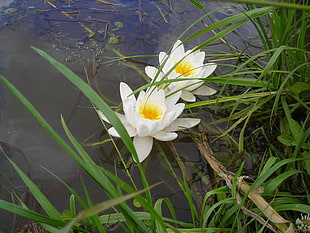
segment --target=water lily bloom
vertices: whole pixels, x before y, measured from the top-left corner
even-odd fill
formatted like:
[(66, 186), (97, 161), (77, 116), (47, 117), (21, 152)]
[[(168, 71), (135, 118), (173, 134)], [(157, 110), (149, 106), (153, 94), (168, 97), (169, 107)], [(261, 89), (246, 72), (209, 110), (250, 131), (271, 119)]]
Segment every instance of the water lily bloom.
[(301, 218), (297, 218), (295, 223), (296, 225), (297, 231), (302, 233), (306, 233), (310, 232), (310, 215), (308, 214), (306, 215), (301, 215)]
[(186, 101), (191, 102), (197, 101), (195, 95), (213, 95), (217, 91), (205, 85), (203, 85), (204, 81), (198, 79), (207, 77), (213, 73), (217, 66), (215, 63), (203, 63), (205, 56), (205, 52), (197, 50), (195, 51), (191, 50), (185, 51), (183, 46), (182, 41), (178, 40), (174, 45), (169, 56), (166, 52), (159, 52), (159, 65), (160, 69), (152, 66), (146, 66), (145, 69), (146, 74), (153, 80), (159, 81), (166, 78), (167, 79), (174, 80), (178, 79), (178, 81), (171, 82), (168, 86), (168, 89), (176, 89), (181, 91), (181, 98)]
[[(152, 87), (145, 91), (140, 92), (137, 99), (132, 93), (131, 88), (126, 83), (122, 82), (120, 84), (120, 93), (122, 101), (124, 114), (116, 113), (122, 123), (126, 129), (130, 137), (133, 137), (133, 142), (140, 162), (144, 161), (151, 151), (153, 144), (153, 138), (162, 141), (170, 141), (176, 139), (178, 135), (175, 131), (193, 127), (200, 123), (200, 119), (192, 118), (178, 118), (184, 110), (184, 103), (177, 103), (178, 100), (181, 94), (180, 92), (166, 97), (164, 89), (159, 89)], [(108, 131), (111, 136), (119, 137), (119, 135), (114, 127), (111, 127)], [(105, 121), (109, 122), (102, 112), (98, 112), (99, 116)]]

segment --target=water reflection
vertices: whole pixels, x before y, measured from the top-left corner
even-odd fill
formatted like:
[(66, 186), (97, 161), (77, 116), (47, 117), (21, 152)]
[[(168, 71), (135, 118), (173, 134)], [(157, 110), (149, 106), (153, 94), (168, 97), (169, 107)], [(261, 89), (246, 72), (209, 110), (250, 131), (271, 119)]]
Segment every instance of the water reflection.
[(2, 0), (0, 3), (0, 7), (7, 7), (11, 5), (9, 4), (11, 4), (15, 1), (13, 0)]
[[(10, 0), (0, 2), (0, 73), (10, 80), (61, 135), (65, 135), (60, 125), (60, 113), (64, 116), (73, 135), (82, 143), (87, 137), (92, 142), (103, 140), (107, 137), (94, 111), (90, 110), (91, 104), (66, 79), (30, 48), (31, 45), (40, 48), (67, 65), (82, 78), (89, 77), (91, 85), (102, 95), (115, 103), (119, 103), (119, 81), (126, 81), (134, 89), (145, 83), (144, 77), (137, 71), (144, 69), (143, 62), (157, 66), (157, 58), (138, 58), (139, 63), (120, 62), (110, 63), (112, 57), (116, 56), (111, 47), (124, 55), (155, 54), (168, 49), (182, 32), (204, 13), (193, 6), (186, 0), (156, 2), (150, 1), (114, 1), (107, 5), (105, 1), (86, 0), (66, 1), (55, 0), (50, 5), (41, 0), (16, 1)], [(56, 181), (42, 167), (50, 170), (75, 188), (80, 189), (79, 175), (83, 176), (93, 191), (94, 202), (103, 200), (105, 196), (100, 189), (91, 183), (71, 158), (59, 147), (24, 109), (8, 91), (1, 87), (0, 102), (0, 140), (6, 145), (19, 149), (10, 151), (10, 156), (20, 157), (21, 168), (26, 169), (30, 176), (47, 194), (54, 204), (62, 210), (68, 206), (68, 192)], [(165, 185), (154, 189), (154, 198), (169, 196), (176, 207), (176, 211), (180, 220), (190, 221), (190, 216), (175, 179), (168, 173), (161, 154), (154, 148), (152, 153), (144, 164), (147, 169), (150, 184), (164, 179)], [(174, 144), (185, 165), (189, 167), (194, 166), (208, 176), (207, 168), (194, 145), (188, 140), (186, 135), (180, 134), (179, 140)], [(107, 169), (114, 171), (114, 167), (119, 164), (119, 159), (112, 144), (107, 143), (100, 147), (94, 146), (86, 148), (97, 162)], [(228, 36), (232, 44), (241, 50), (248, 46), (247, 43), (258, 39), (250, 22)], [(244, 7), (238, 4), (231, 8), (231, 4), (212, 1), (203, 1), (208, 11), (223, 7), (230, 7), (221, 10), (214, 14), (215, 21), (236, 13)], [(10, 199), (9, 195), (21, 185), (16, 175), (8, 177), (13, 185), (4, 184), (6, 191), (1, 192), (0, 198)], [(186, 48), (191, 48), (212, 35), (208, 33), (188, 43)], [(3, 223), (8, 221), (6, 213), (0, 216), (0, 230), (8, 233), (11, 228), (3, 228)], [(172, 166), (177, 167), (175, 156), (171, 151), (166, 149), (165, 151)], [(193, 175), (191, 182), (196, 183), (201, 193), (207, 188)], [(209, 50), (228, 50), (220, 43), (208, 47)], [(133, 163), (130, 168), (131, 175), (138, 177), (138, 171)], [(200, 22), (187, 33), (192, 33), (205, 26)], [(126, 174), (120, 164), (118, 174), (126, 180)], [(119, 143), (120, 148), (124, 153), (124, 157), (129, 161), (131, 157)], [(215, 116), (206, 112), (203, 117), (206, 121)], [(1, 167), (1, 174), (6, 174), (5, 168)], [(15, 8), (17, 12), (7, 11)], [(168, 146), (160, 144), (164, 149)], [(211, 24), (206, 18), (205, 23)], [(4, 161), (3, 154), (0, 160)]]

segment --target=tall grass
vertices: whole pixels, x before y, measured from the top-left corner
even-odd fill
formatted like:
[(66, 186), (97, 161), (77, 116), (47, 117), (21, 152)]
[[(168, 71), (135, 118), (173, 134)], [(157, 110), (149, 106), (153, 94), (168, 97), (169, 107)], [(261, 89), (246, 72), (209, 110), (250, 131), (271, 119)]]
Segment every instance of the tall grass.
[[(195, 166), (186, 167), (172, 143), (168, 144), (176, 159), (177, 168), (171, 165), (163, 149), (158, 143), (157, 148), (161, 154), (164, 165), (178, 184), (189, 207), (191, 222), (184, 222), (178, 219), (176, 211), (170, 199), (166, 197), (155, 200), (152, 194), (153, 184), (149, 183), (144, 167), (138, 162), (139, 177), (144, 189), (138, 190), (134, 179), (129, 183), (95, 163), (71, 133), (63, 118), (59, 119), (67, 137), (63, 139), (59, 135), (23, 95), (4, 77), (0, 75), (0, 81), (15, 96), (50, 135), (96, 183), (108, 196), (109, 200), (94, 204), (85, 185), (81, 180), (85, 198), (50, 171), (71, 193), (69, 209), (65, 215), (55, 208), (35, 184), (14, 162), (8, 159), (46, 214), (38, 213), (32, 210), (19, 198), (15, 204), (0, 199), (0, 208), (38, 223), (48, 232), (106, 232), (109, 224), (118, 224), (124, 232), (284, 232), (294, 232), (292, 223), (302, 213), (310, 214), (309, 199), (309, 184), (307, 180), (310, 174), (309, 151), (310, 118), (309, 103), (310, 94), (309, 57), (308, 45), (306, 39), (309, 22), (308, 1), (303, 1), (303, 5), (297, 3), (244, 1), (235, 1), (248, 3), (249, 10), (221, 20), (192, 34), (187, 35), (188, 30), (206, 17), (212, 17), (212, 13), (208, 12), (191, 25), (180, 37), (185, 43), (210, 31), (214, 36), (202, 42), (196, 49), (203, 49), (218, 40), (228, 46), (231, 53), (219, 53), (216, 57), (218, 61), (236, 60), (238, 62), (228, 65), (234, 69), (229, 73), (214, 77), (209, 77), (204, 81), (217, 83), (222, 89), (217, 97), (213, 99), (200, 101), (185, 105), (190, 114), (198, 109), (202, 110), (210, 105), (217, 107), (218, 111), (228, 110), (229, 114), (224, 120), (231, 122), (229, 127), (219, 132), (215, 139), (224, 138), (233, 142), (238, 149), (238, 153), (252, 159), (251, 155), (258, 152), (262, 155), (255, 164), (258, 168), (254, 177), (247, 177), (243, 162), (238, 165), (234, 173), (230, 172), (214, 158), (220, 170), (215, 170), (214, 179), (210, 180)], [(48, 61), (85, 95), (97, 110), (104, 112), (109, 121), (116, 129), (129, 152), (137, 158), (134, 146), (126, 130), (111, 108), (90, 86), (64, 65), (40, 49), (34, 47), (35, 51)], [(261, 51), (251, 56), (230, 45), (225, 37), (249, 20), (258, 31), (262, 45)], [(208, 186), (210, 191), (198, 194), (196, 185), (188, 181), (191, 171), (199, 175), (204, 186)], [(191, 137), (198, 146), (204, 145), (201, 152), (208, 149), (208, 144), (200, 144), (205, 138), (204, 133), (192, 133)], [(265, 142), (265, 148), (257, 148), (256, 144), (248, 142), (250, 137), (258, 137)], [(238, 91), (225, 96), (225, 88), (240, 86)], [(125, 201), (133, 198), (136, 206), (142, 206), (138, 211)], [(197, 0), (190, 1), (201, 10), (205, 10), (202, 4)], [(157, 81), (140, 88), (143, 89), (149, 86), (162, 84), (167, 81)], [(263, 209), (255, 198), (266, 201), (267, 205)], [(271, 209), (275, 211), (277, 218), (267, 212)], [(105, 213), (106, 209), (112, 209), (114, 213)], [(269, 6), (257, 8), (258, 3)], [(304, 192), (295, 192), (297, 186)], [(270, 32), (264, 27), (267, 21)], [(200, 126), (200, 132), (205, 131), (204, 126)], [(124, 60), (129, 58), (121, 57), (117, 60)], [(220, 182), (218, 178), (223, 179), (225, 183)], [(79, 214), (76, 209), (83, 209)]]
[[(273, 200), (273, 206), (279, 210), (285, 209), (292, 214), (283, 213), (293, 220), (297, 217), (299, 211), (309, 213), (307, 209), (296, 207), (303, 203), (309, 205), (309, 162), (309, 135), (310, 131), (309, 112), (310, 91), (309, 64), (309, 38), (307, 41), (309, 30), (309, 1), (303, 1), (288, 3), (281, 2), (277, 3), (264, 1), (263, 5), (276, 6), (283, 4), (280, 8), (270, 11), (267, 17), (251, 19), (261, 38), (263, 48), (262, 52), (243, 60), (228, 76), (216, 77), (216, 82), (226, 84), (224, 80), (218, 81), (217, 79), (225, 78), (232, 79), (240, 75), (247, 74), (255, 80), (267, 82), (265, 86), (248, 89), (249, 85), (240, 82), (233, 85), (245, 86), (244, 92), (239, 95), (240, 99), (233, 99), (238, 96), (217, 98), (219, 103), (226, 100), (235, 102), (224, 107), (232, 110), (227, 119), (234, 123), (220, 136), (231, 134), (238, 136), (238, 147), (240, 153), (256, 153), (262, 149), (255, 147), (246, 139), (260, 133), (266, 143), (265, 148), (267, 155), (256, 164), (263, 164), (277, 158), (280, 160), (294, 158), (299, 158), (293, 163), (288, 163), (284, 165), (276, 178), (260, 183), (265, 187), (264, 196)], [(214, 99), (186, 105), (189, 108), (214, 104)], [(251, 10), (257, 8), (250, 3), (259, 4), (255, 1), (237, 1), (248, 3)], [(262, 178), (262, 174), (258, 172), (256, 182)], [(274, 184), (276, 188), (270, 194), (270, 189)], [(268, 23), (268, 29), (264, 26), (265, 19)], [(298, 192), (297, 188), (301, 188), (304, 192)], [(248, 127), (254, 133), (249, 133)], [(240, 126), (242, 130), (235, 130)], [(303, 5), (295, 7), (298, 3)], [(296, 192), (292, 191), (296, 186)]]

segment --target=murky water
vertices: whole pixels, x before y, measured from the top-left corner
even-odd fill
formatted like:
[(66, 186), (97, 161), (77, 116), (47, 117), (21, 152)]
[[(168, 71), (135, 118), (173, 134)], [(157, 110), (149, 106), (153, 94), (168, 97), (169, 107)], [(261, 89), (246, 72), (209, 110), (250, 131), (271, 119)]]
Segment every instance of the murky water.
[[(30, 46), (35, 46), (45, 51), (68, 66), (81, 77), (85, 79), (85, 69), (90, 78), (90, 82), (97, 91), (112, 101), (119, 103), (119, 81), (126, 81), (134, 89), (145, 83), (144, 79), (136, 70), (129, 66), (134, 66), (143, 71), (144, 65), (127, 62), (108, 63), (111, 57), (116, 56), (109, 47), (111, 47), (125, 55), (157, 54), (161, 51), (166, 51), (181, 33), (199, 17), (204, 13), (186, 0), (156, 1), (111, 1), (109, 5), (104, 1), (94, 0), (54, 1), (50, 5), (41, 0), (0, 0), (0, 73), (13, 83), (59, 133), (64, 136), (60, 123), (60, 114), (64, 116), (74, 136), (82, 143), (87, 137), (89, 142), (95, 142), (104, 138), (102, 126), (90, 104), (69, 82), (41, 57), (32, 50)], [(47, 168), (74, 187), (79, 187), (79, 176), (83, 173), (76, 164), (48, 135), (12, 95), (4, 87), (0, 86), (0, 142), (9, 157), (16, 161), (43, 190), (60, 210), (68, 205), (68, 194), (58, 182), (41, 167)], [(154, 190), (154, 198), (169, 196), (175, 205), (179, 218), (185, 221), (190, 219), (178, 187), (174, 180), (161, 165), (161, 155), (154, 149), (145, 164), (151, 184), (163, 179), (168, 184)], [(188, 166), (195, 165), (207, 175), (206, 166), (195, 147), (186, 135), (180, 134), (180, 140), (174, 144)], [(10, 200), (12, 192), (23, 193), (25, 189), (2, 154), (1, 157), (1, 180), (8, 176), (12, 183), (2, 182), (0, 198)], [(106, 168), (112, 170), (119, 159), (110, 143), (100, 147), (87, 147), (89, 153)], [(250, 42), (257, 40), (257, 36), (250, 22), (227, 37), (231, 43), (242, 50)], [(205, 1), (207, 11), (224, 7), (231, 7), (219, 11), (212, 16), (215, 21), (237, 13), (244, 6), (225, 3)], [(9, 232), (12, 224), (6, 224), (12, 217), (0, 211), (0, 231)], [(207, 34), (187, 43), (186, 47), (190, 48), (213, 35)], [(95, 201), (103, 201), (104, 193), (89, 184), (94, 191), (93, 196)], [(157, 58), (141, 58), (139, 62), (157, 65)], [(220, 43), (207, 48), (216, 50), (227, 49)], [(191, 33), (203, 27), (202, 23), (196, 25), (188, 32)], [(172, 154), (168, 152), (168, 158), (175, 166), (175, 160)], [(133, 174), (137, 173), (136, 167), (132, 165), (131, 170)], [(209, 113), (204, 113), (203, 118), (210, 119)], [(219, 68), (215, 73), (222, 73), (224, 69)], [(126, 176), (121, 168), (119, 174)]]

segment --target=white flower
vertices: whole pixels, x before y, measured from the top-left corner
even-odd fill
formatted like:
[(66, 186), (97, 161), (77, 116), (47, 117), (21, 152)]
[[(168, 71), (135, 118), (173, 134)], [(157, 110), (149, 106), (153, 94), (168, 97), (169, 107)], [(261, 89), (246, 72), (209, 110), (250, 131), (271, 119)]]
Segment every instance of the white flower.
[(202, 51), (197, 50), (195, 51), (191, 50), (185, 51), (183, 46), (182, 41), (178, 40), (174, 45), (169, 56), (164, 52), (159, 52), (159, 69), (155, 67), (150, 66), (146, 66), (145, 69), (146, 74), (152, 79), (158, 81), (162, 80), (163, 78), (172, 79), (186, 79), (188, 80), (176, 81), (168, 85), (168, 89), (174, 89), (182, 91), (181, 98), (186, 101), (190, 102), (194, 102), (196, 99), (194, 94), (199, 95), (213, 95), (217, 91), (205, 85), (203, 85), (204, 81), (198, 79), (207, 77), (213, 73), (217, 66), (215, 63), (203, 63), (206, 54)]
[[(178, 118), (184, 109), (184, 103), (177, 103), (181, 93), (180, 92), (166, 97), (164, 89), (150, 88), (146, 91), (141, 91), (136, 99), (132, 92), (131, 88), (125, 83), (121, 82), (120, 85), (120, 91), (123, 107), (124, 114), (116, 113), (122, 123), (128, 132), (129, 136), (133, 138), (133, 142), (140, 162), (146, 159), (152, 149), (153, 143), (153, 138), (162, 141), (170, 141), (175, 139), (178, 135), (174, 131), (192, 127), (200, 123), (200, 119), (192, 118)], [(119, 137), (119, 135), (114, 127), (113, 127), (108, 130), (111, 136)], [(103, 113), (99, 111), (99, 117), (108, 122), (107, 118), (105, 117)]]
[(296, 222), (297, 232), (304, 233), (309, 233), (310, 231), (310, 215), (308, 214), (306, 215), (301, 215), (301, 219), (297, 218), (295, 224)]

